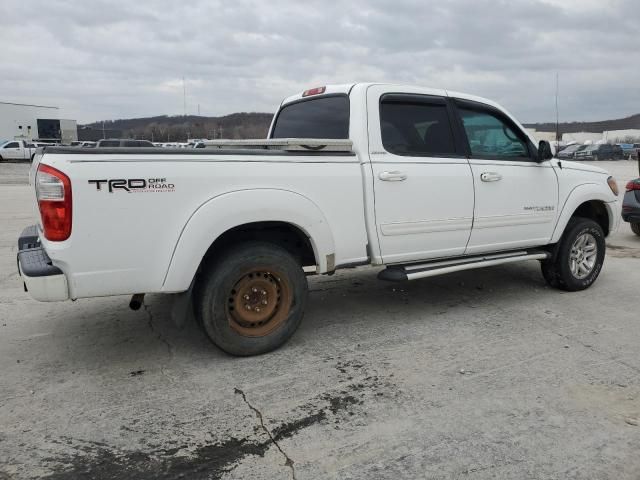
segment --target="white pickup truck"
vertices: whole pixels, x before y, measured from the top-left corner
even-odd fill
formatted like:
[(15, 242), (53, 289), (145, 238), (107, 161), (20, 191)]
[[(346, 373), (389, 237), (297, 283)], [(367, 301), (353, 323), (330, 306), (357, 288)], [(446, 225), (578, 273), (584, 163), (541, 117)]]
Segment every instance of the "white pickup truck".
[(5, 160), (32, 160), (38, 148), (30, 142), (23, 140), (11, 140), (0, 145), (0, 161)]
[(355, 84), (315, 88), (285, 99), (273, 119), (268, 140), (210, 141), (201, 149), (47, 148), (34, 159), (31, 175), (40, 222), (24, 230), (19, 240), (18, 265), (27, 290), (36, 300), (51, 301), (113, 295), (132, 295), (131, 308), (140, 308), (145, 293), (176, 294), (173, 313), (178, 320), (194, 315), (215, 344), (233, 355), (252, 355), (272, 350), (287, 340), (301, 323), (307, 297), (306, 273), (331, 274), (338, 269), (363, 265), (385, 266), (378, 278), (393, 281), (412, 280), (462, 270), (528, 260), (540, 260), (544, 278), (552, 286), (571, 291), (588, 288), (600, 274), (605, 254), (605, 237), (618, 227), (620, 211), (616, 181), (601, 168), (553, 159), (548, 141), (536, 145), (519, 123), (499, 105), (483, 98), (441, 90), (381, 84)]

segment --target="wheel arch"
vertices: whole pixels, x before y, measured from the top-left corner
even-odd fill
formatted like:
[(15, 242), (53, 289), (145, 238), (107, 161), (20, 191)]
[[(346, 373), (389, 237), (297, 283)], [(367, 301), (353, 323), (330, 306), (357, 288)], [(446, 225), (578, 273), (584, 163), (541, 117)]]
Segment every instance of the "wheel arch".
[(242, 240), (266, 240), (280, 245), (289, 251), (299, 249), (303, 262), (309, 260), (312, 255), (318, 273), (325, 273), (334, 269), (335, 248), (333, 236), (328, 223), (318, 206), (308, 198), (298, 193), (286, 190), (272, 189), (251, 189), (230, 192), (211, 198), (198, 207), (186, 222), (176, 243), (163, 283), (163, 291), (174, 292), (187, 290), (204, 260), (223, 251), (224, 247)]
[(577, 216), (591, 219), (597, 222), (602, 228), (605, 234), (605, 237), (615, 230), (617, 215), (616, 201), (612, 198), (612, 194), (603, 191), (599, 184), (584, 184), (575, 188), (569, 195), (563, 207), (551, 239), (551, 243), (555, 243), (559, 241), (570, 219)]

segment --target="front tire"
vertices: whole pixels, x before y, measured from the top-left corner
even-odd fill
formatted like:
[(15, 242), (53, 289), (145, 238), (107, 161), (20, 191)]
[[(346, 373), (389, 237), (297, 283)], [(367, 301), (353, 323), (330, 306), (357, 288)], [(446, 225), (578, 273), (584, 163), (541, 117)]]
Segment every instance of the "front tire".
[(640, 236), (640, 223), (635, 222), (631, 222), (633, 223), (630, 223), (631, 229), (636, 235)]
[(218, 258), (205, 266), (197, 285), (195, 300), (197, 316), (205, 331), (214, 344), (231, 355), (246, 356), (262, 354), (278, 348), (290, 338), (300, 325), (306, 304), (308, 290), (306, 277), (298, 260), (283, 248), (266, 242), (246, 242), (226, 251)]
[(603, 265), (605, 256), (605, 242), (604, 233), (600, 225), (592, 220), (580, 217), (573, 217), (569, 222), (557, 247), (555, 258), (541, 262), (542, 273), (549, 286), (567, 291), (577, 291), (586, 289), (593, 284), (599, 275)]

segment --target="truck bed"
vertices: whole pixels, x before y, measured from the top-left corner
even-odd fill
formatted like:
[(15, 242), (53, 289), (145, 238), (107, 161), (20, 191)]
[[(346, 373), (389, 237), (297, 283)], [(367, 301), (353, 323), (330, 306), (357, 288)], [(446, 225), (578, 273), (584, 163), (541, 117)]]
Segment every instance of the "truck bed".
[[(360, 262), (367, 260), (361, 164), (354, 151), (232, 148), (169, 149), (165, 148), (100, 148), (46, 147), (34, 162), (34, 169), (39, 161), (61, 171), (70, 178), (73, 190), (73, 226), (70, 238), (62, 242), (50, 242), (44, 239), (43, 244), (51, 258), (68, 276), (70, 298), (150, 292), (176, 292), (186, 290), (201, 259), (213, 241), (229, 228), (254, 222), (287, 221), (318, 242), (318, 271), (326, 271), (336, 265)], [(147, 187), (134, 188), (142, 183)]]

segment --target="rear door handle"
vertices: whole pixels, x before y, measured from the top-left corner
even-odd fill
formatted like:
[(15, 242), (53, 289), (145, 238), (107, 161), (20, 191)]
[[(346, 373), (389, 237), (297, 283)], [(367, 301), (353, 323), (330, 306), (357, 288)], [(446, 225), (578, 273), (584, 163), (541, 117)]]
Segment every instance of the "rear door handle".
[(496, 172), (485, 172), (480, 175), (481, 180), (484, 182), (493, 182), (498, 181), (502, 179), (502, 175)]
[(384, 171), (379, 174), (379, 179), (383, 181), (403, 181), (407, 179), (407, 175), (405, 173), (398, 171)]

